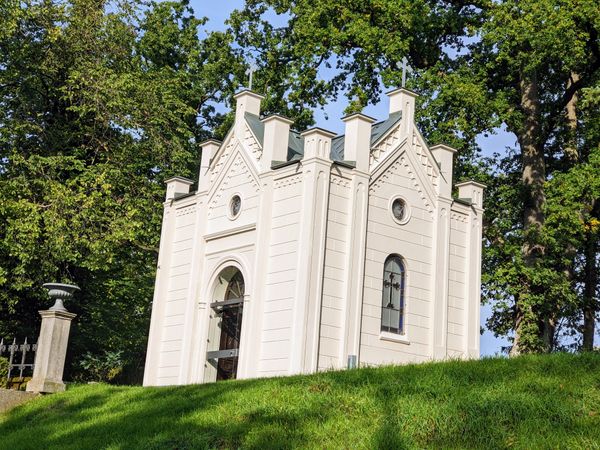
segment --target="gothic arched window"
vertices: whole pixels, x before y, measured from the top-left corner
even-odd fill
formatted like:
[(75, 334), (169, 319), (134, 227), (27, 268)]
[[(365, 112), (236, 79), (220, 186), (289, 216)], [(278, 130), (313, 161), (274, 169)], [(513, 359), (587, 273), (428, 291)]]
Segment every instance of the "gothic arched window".
[(389, 332), (399, 334), (404, 334), (405, 326), (404, 322), (405, 296), (405, 268), (401, 257), (396, 255), (391, 255), (386, 260), (384, 265), (382, 303), (381, 331)]

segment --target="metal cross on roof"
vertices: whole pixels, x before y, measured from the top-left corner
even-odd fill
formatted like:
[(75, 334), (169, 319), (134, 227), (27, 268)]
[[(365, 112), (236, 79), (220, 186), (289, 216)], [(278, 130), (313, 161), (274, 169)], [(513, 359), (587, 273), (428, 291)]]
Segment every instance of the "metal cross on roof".
[(406, 57), (403, 57), (401, 61), (397, 63), (397, 67), (402, 69), (402, 88), (404, 88), (406, 84), (406, 77), (407, 73), (414, 73), (414, 71), (412, 67), (408, 64), (408, 61)]
[(250, 60), (248, 69), (246, 70), (245, 74), (249, 76), (249, 84), (248, 89), (250, 90), (252, 89), (253, 75), (253, 74), (258, 68), (254, 60)]

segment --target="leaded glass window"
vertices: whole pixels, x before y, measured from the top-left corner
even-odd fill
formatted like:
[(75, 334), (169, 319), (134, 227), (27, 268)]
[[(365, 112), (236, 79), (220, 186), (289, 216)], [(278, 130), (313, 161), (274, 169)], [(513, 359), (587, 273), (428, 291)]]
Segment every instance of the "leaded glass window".
[(384, 331), (399, 334), (404, 334), (405, 284), (405, 269), (401, 258), (395, 254), (387, 258), (384, 265), (382, 303), (381, 331)]

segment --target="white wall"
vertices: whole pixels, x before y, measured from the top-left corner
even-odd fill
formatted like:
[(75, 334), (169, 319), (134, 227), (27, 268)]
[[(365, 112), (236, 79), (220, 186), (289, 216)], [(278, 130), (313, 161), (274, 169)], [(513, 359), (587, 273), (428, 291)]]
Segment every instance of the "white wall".
[(262, 323), (262, 331), (259, 367), (258, 372), (259, 376), (271, 376), (288, 374), (291, 348), (293, 306), (296, 281), (301, 274), (301, 270), (297, 266), (297, 259), (300, 220), (301, 190), (302, 173), (287, 170), (283, 170), (275, 176), (273, 187), (273, 200), (271, 224), (270, 242), (264, 244), (269, 245), (268, 260), (264, 262), (267, 271)]
[(465, 339), (466, 335), (465, 320), (466, 279), (467, 261), (467, 227), (468, 215), (454, 211), (451, 213), (450, 226), (450, 239), (448, 297), (448, 329), (447, 346), (448, 356), (453, 357), (460, 357), (464, 356)]
[(330, 183), (326, 241), (326, 245), (321, 316), (318, 366), (319, 370), (343, 367), (344, 362), (339, 360), (340, 350), (342, 343), (342, 321), (345, 317), (344, 301), (345, 303), (346, 270), (348, 253), (349, 205), (351, 179), (347, 177), (332, 174)]
[[(372, 183), (369, 198), (364, 297), (360, 360), (362, 365), (370, 365), (426, 361), (429, 357), (429, 335), (430, 321), (429, 306), (431, 301), (433, 220), (431, 212), (426, 205), (411, 173), (415, 170), (406, 157), (398, 155), (397, 159)], [(405, 313), (406, 343), (380, 339), (381, 312), (383, 281), (383, 270), (385, 259), (392, 253), (398, 254), (404, 258), (407, 275), (407, 288), (405, 294)], [(390, 200), (397, 195), (402, 195), (410, 207), (410, 220), (404, 225), (398, 224), (392, 217), (390, 210)]]
[(185, 308), (185, 301), (190, 278), (190, 273), (193, 237), (195, 222), (195, 204), (175, 208), (175, 221), (174, 234), (169, 256), (168, 277), (164, 315), (160, 332), (160, 348), (156, 384), (161, 385), (176, 384), (179, 376)]

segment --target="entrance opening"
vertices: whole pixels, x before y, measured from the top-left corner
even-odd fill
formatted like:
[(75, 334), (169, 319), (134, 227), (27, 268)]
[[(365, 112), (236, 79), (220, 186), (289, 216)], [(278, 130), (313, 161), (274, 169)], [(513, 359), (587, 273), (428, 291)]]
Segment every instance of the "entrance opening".
[(215, 291), (215, 301), (210, 305), (213, 311), (209, 336), (209, 347), (215, 349), (207, 352), (207, 360), (216, 370), (216, 380), (236, 379), (237, 374), (238, 354), (240, 343), (245, 285), (243, 275), (236, 267), (228, 267), (219, 274), (217, 287)]

